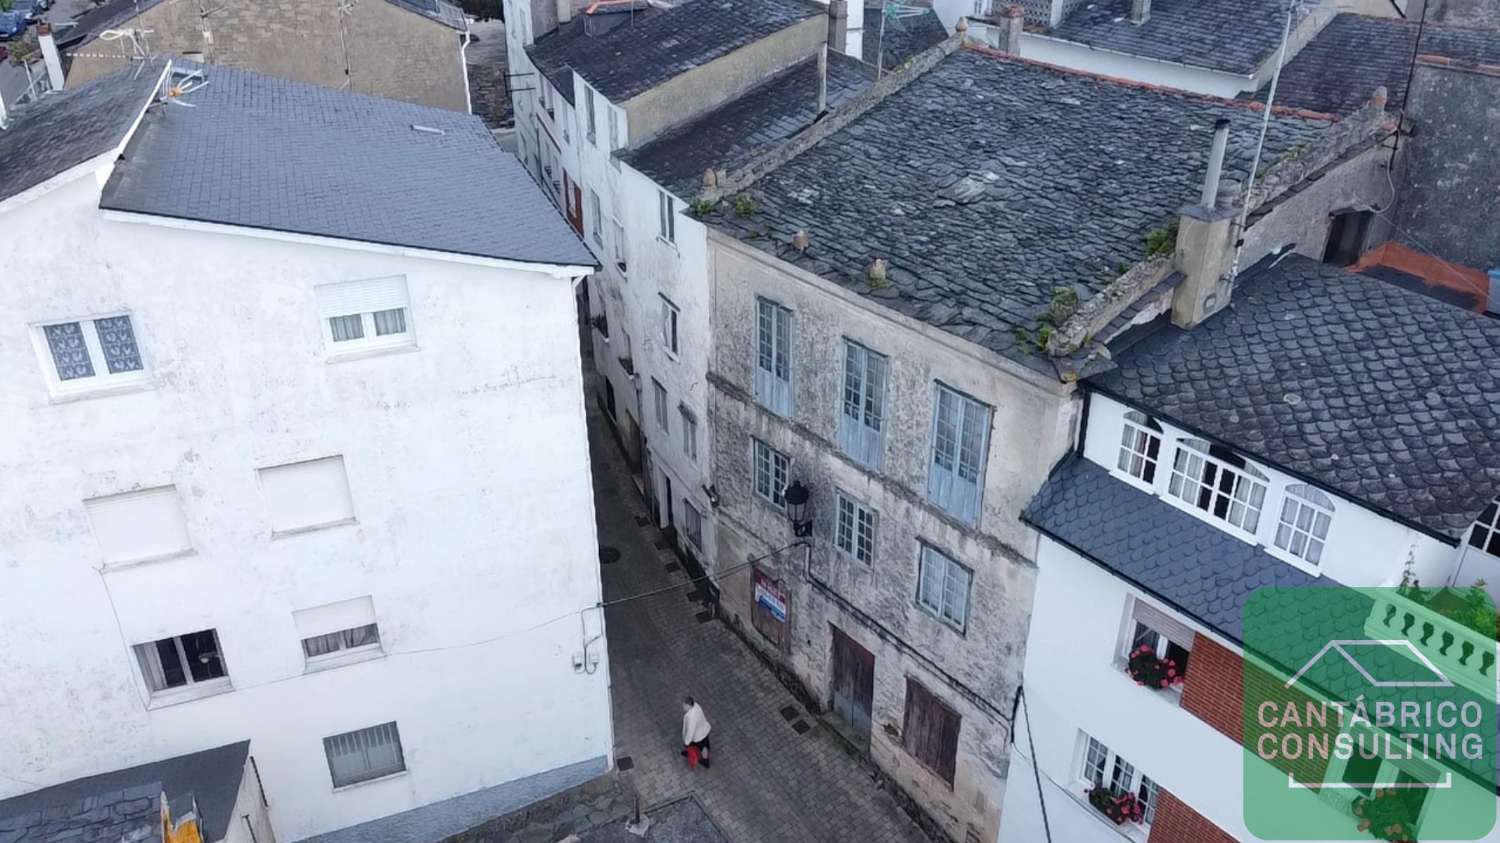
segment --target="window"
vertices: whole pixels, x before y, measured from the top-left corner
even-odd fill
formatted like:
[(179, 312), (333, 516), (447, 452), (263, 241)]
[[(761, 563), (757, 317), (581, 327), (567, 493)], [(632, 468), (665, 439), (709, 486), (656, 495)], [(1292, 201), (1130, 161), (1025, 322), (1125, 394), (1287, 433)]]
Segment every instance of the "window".
[(675, 199), (665, 191), (659, 189), (659, 237), (667, 242), (675, 244)]
[(624, 228), (617, 218), (612, 220), (614, 240), (613, 251), (613, 258), (619, 272), (623, 275), (628, 272), (627, 246)]
[[(619, 116), (619, 111), (612, 107), (607, 107), (608, 116), (609, 148), (612, 152), (620, 147), (621, 131)], [(621, 168), (619, 158), (611, 154), (610, 163), (617, 169)]]
[(858, 561), (868, 564), (872, 562), (876, 527), (876, 512), (839, 492), (837, 496), (837, 506), (835, 530), (835, 545), (839, 550)]
[(89, 499), (84, 502), (93, 531), (106, 563), (120, 564), (165, 558), (191, 552), (192, 547), (183, 510), (173, 485)]
[(343, 458), (338, 456), (258, 469), (260, 484), (269, 509), (273, 535), (291, 533), (354, 522), (354, 513)]
[(675, 358), (679, 352), (679, 308), (664, 296), (661, 296), (661, 325), (664, 347), (668, 354)]
[(660, 382), (653, 378), (653, 385), (656, 417), (659, 425), (663, 431), (669, 431), (668, 406), (668, 397), (666, 389)]
[(606, 399), (606, 410), (611, 419), (617, 420), (616, 401), (615, 393), (612, 383), (607, 379), (603, 379)]
[(1319, 564), (1334, 509), (1332, 499), (1307, 484), (1294, 484), (1287, 488), (1274, 540), (1275, 546), (1313, 565)]
[(862, 465), (873, 470), (880, 469), (882, 456), (883, 406), (886, 379), (887, 361), (885, 357), (851, 341), (846, 340), (843, 394), (839, 434), (841, 447), (844, 453)]
[(1469, 538), (1469, 545), (1492, 555), (1500, 556), (1500, 497), (1489, 504), (1472, 527)]
[(174, 689), (197, 685), (209, 685), (213, 687), (226, 687), (228, 675), (221, 653), (216, 630), (211, 629), (167, 638), (134, 646), (136, 655), (146, 682), (153, 695)]
[(380, 653), (380, 639), (371, 597), (366, 596), (293, 612), (293, 618), (301, 643), (305, 659), (310, 666), (323, 662), (335, 661), (344, 662), (356, 655), (374, 655)]
[(958, 739), (961, 726), (960, 716), (914, 679), (907, 677), (906, 704), (903, 729), (903, 745), (907, 752), (931, 770), (951, 786), (954, 780)]
[(1125, 659), (1142, 646), (1147, 646), (1160, 659), (1170, 659), (1176, 663), (1179, 673), (1186, 677), (1191, 652), (1196, 637), (1192, 629), (1145, 602), (1135, 598), (1132, 602), (1127, 622), (1128, 638), (1120, 649), (1120, 658)]
[(591, 231), (592, 237), (596, 244), (602, 247), (604, 243), (602, 217), (602, 206), (600, 198), (595, 190), (590, 189), (591, 212), (592, 224)]
[(389, 277), (320, 285), (315, 290), (319, 311), (323, 319), (325, 343), (331, 354), (413, 345), (415, 336), (410, 332), (407, 283), (404, 276)]
[(1249, 533), (1256, 532), (1266, 490), (1266, 478), (1229, 450), (1202, 440), (1191, 439), (1181, 441), (1176, 453), (1168, 493), (1188, 504)]
[(698, 458), (698, 444), (697, 440), (698, 424), (696, 417), (685, 405), (678, 405), (682, 423), (682, 445), (684, 454), (691, 460), (696, 462)]
[(1162, 429), (1155, 420), (1138, 411), (1130, 411), (1125, 414), (1123, 426), (1121, 449), (1117, 465), (1119, 470), (1148, 484), (1154, 483), (1161, 442)]
[(1329, 232), (1323, 258), (1323, 262), (1341, 266), (1349, 266), (1356, 262), (1362, 253), (1368, 230), (1374, 215), (1372, 211), (1344, 211), (1330, 216)]
[(1108, 786), (1113, 793), (1132, 793), (1141, 801), (1144, 812), (1142, 823), (1148, 827), (1153, 821), (1159, 794), (1159, 789), (1155, 782), (1094, 738), (1084, 735), (1085, 745), (1078, 777), (1081, 787), (1092, 788)]
[(971, 524), (976, 522), (980, 513), (981, 485), (990, 418), (989, 407), (940, 384), (937, 388), (932, 436), (932, 456), (928, 485), (928, 499), (954, 517)]
[(972, 572), (961, 564), (931, 546), (923, 544), (921, 549), (917, 603), (962, 633), (966, 625), (969, 593), (972, 580)]
[(785, 506), (784, 493), (789, 481), (789, 459), (759, 439), (753, 439), (753, 463), (756, 493), (776, 507), (781, 508)]
[(138, 347), (131, 316), (123, 314), (93, 319), (54, 323), (39, 326), (37, 335), (44, 349), (45, 367), (51, 389), (59, 393), (86, 391), (98, 388), (144, 382), (146, 378), (144, 364)]
[(406, 769), (397, 724), (392, 722), (324, 738), (324, 746), (334, 787), (339, 788), (402, 772)]
[(590, 144), (597, 146), (595, 97), (593, 88), (585, 87), (586, 112), (587, 126), (587, 138)]
[(684, 499), (684, 523), (686, 535), (689, 542), (695, 549), (702, 550), (702, 516), (699, 510), (688, 500)]
[(762, 406), (782, 416), (790, 416), (792, 405), (790, 373), (791, 311), (767, 299), (757, 297), (757, 328), (758, 348), (755, 378), (755, 397)]

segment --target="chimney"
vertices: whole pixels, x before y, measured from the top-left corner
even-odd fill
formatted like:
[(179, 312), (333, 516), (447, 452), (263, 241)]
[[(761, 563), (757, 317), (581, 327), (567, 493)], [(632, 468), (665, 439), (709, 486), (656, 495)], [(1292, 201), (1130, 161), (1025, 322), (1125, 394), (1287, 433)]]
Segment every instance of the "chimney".
[(827, 110), (828, 45), (826, 43), (820, 47), (817, 66), (819, 81), (817, 108), (813, 120), (820, 118)]
[(1132, 24), (1137, 25), (1143, 24), (1149, 19), (1151, 10), (1151, 0), (1132, 0), (1129, 19)]
[(864, 44), (864, 22), (865, 0), (848, 0), (845, 6), (847, 21), (844, 52), (851, 57), (873, 64), (877, 56), (863, 56)]
[(847, 0), (830, 0), (828, 7), (828, 24), (827, 45), (830, 49), (840, 52), (846, 52), (848, 29), (848, 12)]
[(1200, 194), (1200, 204), (1189, 206), (1181, 210), (1173, 260), (1175, 268), (1186, 277), (1173, 293), (1172, 322), (1179, 327), (1192, 328), (1228, 305), (1231, 292), (1229, 278), (1236, 247), (1232, 236), (1236, 214), (1233, 207), (1219, 207), (1220, 182), (1229, 129), (1229, 120), (1221, 119), (1216, 122), (1207, 170)]
[(572, 0), (556, 0), (557, 8), (557, 19), (559, 25), (565, 24), (571, 21), (573, 10)]
[(63, 90), (65, 81), (60, 55), (49, 23), (44, 21), (37, 24), (37, 32), (39, 45), (47, 71), (52, 90), (57, 91)]
[(1024, 28), (1024, 9), (1019, 3), (1005, 4), (993, 18), (993, 25), (996, 41), (990, 46), (1009, 55), (1020, 56), (1020, 38)]

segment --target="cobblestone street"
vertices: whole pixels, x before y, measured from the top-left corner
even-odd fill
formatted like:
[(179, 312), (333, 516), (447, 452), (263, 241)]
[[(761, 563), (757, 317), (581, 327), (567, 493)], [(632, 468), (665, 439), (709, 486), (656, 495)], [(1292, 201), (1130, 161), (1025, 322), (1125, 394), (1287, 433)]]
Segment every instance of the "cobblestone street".
[[(605, 420), (594, 405), (590, 389), (590, 440), (600, 546), (619, 550), (619, 560), (602, 566), (606, 600), (677, 586), (661, 593), (608, 608), (607, 615), (617, 758), (625, 780), (648, 806), (693, 793), (733, 843), (804, 841), (849, 841), (859, 843), (930, 841), (828, 729), (810, 715), (729, 629), (717, 620), (699, 620), (705, 606), (688, 598), (688, 579), (670, 550), (655, 547), (661, 535), (648, 525), (646, 509)], [(681, 697), (690, 693), (700, 701), (712, 725), (712, 769), (689, 769), (680, 754)], [(799, 734), (798, 724), (812, 727)]]

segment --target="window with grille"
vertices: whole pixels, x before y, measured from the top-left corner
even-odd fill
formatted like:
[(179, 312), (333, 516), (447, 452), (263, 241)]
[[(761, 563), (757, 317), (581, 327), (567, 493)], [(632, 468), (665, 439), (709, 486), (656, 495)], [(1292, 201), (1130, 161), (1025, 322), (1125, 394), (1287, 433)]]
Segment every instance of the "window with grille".
[(1469, 545), (1492, 555), (1500, 556), (1500, 498), (1489, 504), (1472, 527), (1469, 538)]
[(1161, 445), (1162, 429), (1155, 420), (1138, 411), (1130, 411), (1125, 414), (1123, 426), (1121, 448), (1117, 465), (1119, 470), (1148, 484), (1154, 483)]
[(1143, 806), (1143, 825), (1149, 826), (1154, 819), (1159, 793), (1159, 789), (1156, 783), (1099, 741), (1090, 736), (1084, 735), (1085, 743), (1077, 776), (1081, 786), (1087, 788), (1107, 787), (1115, 794), (1133, 793)]
[(324, 738), (324, 746), (334, 788), (338, 788), (402, 772), (406, 769), (397, 723), (387, 723)]
[(331, 355), (374, 349), (411, 345), (416, 341), (410, 327), (407, 283), (404, 275), (321, 285), (314, 290), (322, 319), (325, 344)]
[(837, 505), (835, 531), (835, 545), (840, 551), (854, 559), (867, 564), (872, 562), (876, 528), (876, 512), (840, 492), (837, 496)]
[(845, 360), (839, 435), (841, 449), (852, 459), (871, 470), (880, 470), (883, 449), (884, 405), (887, 367), (887, 358), (857, 343), (845, 340)]
[(664, 348), (669, 355), (675, 358), (679, 352), (679, 308), (664, 296), (661, 296), (661, 329)]
[(228, 676), (215, 629), (209, 629), (136, 645), (134, 649), (147, 684), (153, 695), (189, 686), (211, 684), (228, 686)]
[(968, 612), (968, 603), (973, 574), (969, 569), (935, 548), (924, 544), (921, 549), (917, 603), (960, 632), (965, 630)]
[(932, 456), (928, 481), (928, 499), (954, 517), (969, 524), (976, 523), (980, 512), (983, 465), (987, 448), (990, 419), (989, 407), (950, 388), (938, 384), (936, 395), (932, 436)]
[(39, 344), (43, 352), (44, 367), (50, 389), (56, 393), (77, 392), (146, 381), (146, 371), (130, 314), (45, 324), (36, 328)]
[(695, 415), (684, 405), (679, 405), (679, 412), (681, 416), (682, 428), (682, 445), (684, 454), (691, 460), (696, 462), (698, 458), (698, 423)]
[(756, 494), (780, 509), (785, 505), (784, 493), (789, 481), (789, 459), (759, 439), (753, 439), (753, 464)]
[(652, 379), (656, 417), (661, 430), (670, 432), (668, 410), (669, 401), (666, 389), (659, 381)]
[(755, 397), (762, 406), (782, 416), (790, 415), (792, 407), (792, 395), (790, 379), (791, 311), (768, 299), (757, 297), (757, 364), (755, 374)]
[(958, 742), (961, 725), (960, 716), (916, 680), (908, 676), (902, 740), (905, 750), (951, 786), (954, 780)]
[(1191, 506), (1252, 534), (1257, 530), (1267, 486), (1267, 478), (1229, 450), (1200, 440), (1191, 439), (1180, 442), (1175, 456), (1169, 487), (1170, 494)]
[(1295, 484), (1287, 487), (1274, 540), (1276, 547), (1313, 565), (1319, 565), (1334, 510), (1333, 502), (1328, 496), (1307, 484)]
[(702, 534), (702, 516), (699, 510), (688, 500), (684, 499), (684, 521), (685, 533), (689, 542), (695, 549), (702, 550), (703, 541)]

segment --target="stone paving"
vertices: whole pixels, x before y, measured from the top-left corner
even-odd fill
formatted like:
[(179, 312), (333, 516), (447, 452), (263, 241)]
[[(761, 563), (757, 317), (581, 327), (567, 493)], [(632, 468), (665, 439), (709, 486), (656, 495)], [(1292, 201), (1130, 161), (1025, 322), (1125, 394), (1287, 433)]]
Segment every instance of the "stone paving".
[[(588, 394), (591, 451), (600, 546), (618, 549), (619, 560), (601, 566), (606, 601), (663, 589), (661, 593), (606, 608), (617, 758), (621, 779), (648, 807), (693, 794), (731, 843), (784, 843), (788, 841), (849, 841), (853, 843), (932, 842), (879, 786), (867, 763), (853, 756), (830, 730), (806, 711), (729, 628), (717, 620), (699, 620), (706, 607), (690, 600), (687, 573), (666, 567), (677, 561), (671, 551), (655, 547), (661, 535), (647, 524), (645, 504), (632, 481), (620, 451), (593, 398), (596, 393), (590, 383)], [(699, 699), (712, 726), (712, 769), (689, 769), (680, 754), (681, 697), (688, 693)], [(812, 724), (800, 735), (793, 723)], [(794, 716), (789, 721), (781, 712), (790, 707)]]

